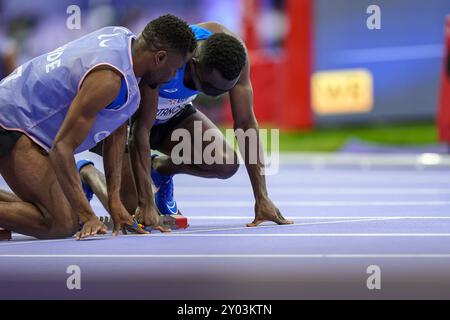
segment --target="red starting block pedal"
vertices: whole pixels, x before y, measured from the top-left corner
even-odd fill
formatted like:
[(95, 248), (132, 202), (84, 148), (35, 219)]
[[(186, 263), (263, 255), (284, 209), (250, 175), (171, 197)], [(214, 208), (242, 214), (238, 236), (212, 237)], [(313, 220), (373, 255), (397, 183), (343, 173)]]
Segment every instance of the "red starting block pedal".
[(11, 240), (12, 238), (12, 236), (11, 232), (0, 228), (0, 240)]
[(187, 229), (189, 226), (187, 217), (184, 216), (180, 214), (175, 214), (177, 215), (165, 215), (162, 217), (163, 223), (165, 226), (169, 227), (173, 230), (174, 229)]

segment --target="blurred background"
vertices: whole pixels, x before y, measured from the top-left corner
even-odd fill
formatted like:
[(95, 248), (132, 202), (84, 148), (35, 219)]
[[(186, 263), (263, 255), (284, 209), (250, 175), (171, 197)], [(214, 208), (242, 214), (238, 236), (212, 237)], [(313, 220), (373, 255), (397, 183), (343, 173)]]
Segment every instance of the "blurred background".
[[(402, 152), (428, 152), (447, 153), (450, 140), (450, 65), (448, 51), (450, 39), (450, 20), (446, 21), (446, 15), (450, 15), (450, 0), (191, 0), (38, 0), (0, 0), (0, 79), (12, 72), (18, 65), (34, 57), (45, 53), (98, 28), (109, 25), (123, 25), (138, 34), (152, 18), (167, 13), (175, 14), (192, 24), (208, 21), (220, 22), (244, 39), (250, 51), (252, 70), (252, 82), (255, 94), (255, 112), (262, 128), (281, 128), (281, 151)], [(224, 128), (231, 126), (232, 121), (227, 98), (211, 99), (199, 96), (197, 103), (201, 109)], [(81, 29), (69, 30), (65, 24), (69, 16), (67, 9), (72, 4), (81, 8)], [(374, 4), (380, 9), (380, 29), (370, 29), (367, 24), (373, 13), (367, 9)]]

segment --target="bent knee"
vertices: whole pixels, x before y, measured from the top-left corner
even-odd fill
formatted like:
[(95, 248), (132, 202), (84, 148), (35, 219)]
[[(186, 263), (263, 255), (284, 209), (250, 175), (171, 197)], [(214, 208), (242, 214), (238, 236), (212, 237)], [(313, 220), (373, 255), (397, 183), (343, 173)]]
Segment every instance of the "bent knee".
[(213, 171), (218, 179), (228, 179), (235, 175), (239, 168), (238, 158), (236, 153), (233, 151), (231, 151), (224, 154), (223, 157), (221, 164), (217, 164), (210, 167), (210, 170)]
[(216, 169), (217, 177), (217, 178), (225, 180), (226, 179), (228, 179), (235, 175), (239, 168), (239, 164), (238, 163), (234, 163), (232, 164), (225, 164), (220, 166)]
[(78, 231), (79, 227), (78, 219), (71, 217), (72, 218), (68, 218), (61, 222), (53, 222), (50, 230), (49, 231), (47, 239), (55, 239), (68, 238), (72, 236)]

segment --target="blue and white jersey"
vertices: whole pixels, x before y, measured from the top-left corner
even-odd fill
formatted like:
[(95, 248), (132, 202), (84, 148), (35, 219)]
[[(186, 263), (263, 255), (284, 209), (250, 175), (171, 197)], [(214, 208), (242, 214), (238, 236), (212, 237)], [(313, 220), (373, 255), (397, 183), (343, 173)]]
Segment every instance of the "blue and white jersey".
[[(200, 92), (187, 88), (184, 84), (184, 79), (186, 67), (188, 65), (184, 65), (177, 73), (177, 75), (169, 82), (160, 87), (159, 99), (155, 125), (161, 124), (166, 122), (178, 113), (189, 104), (193, 102), (199, 93)], [(195, 25), (190, 26), (196, 37), (197, 41), (208, 39), (213, 34), (211, 31)]]
[(127, 98), (125, 103), (117, 109), (110, 109), (106, 108), (97, 114), (96, 120), (87, 137), (77, 149), (76, 154), (89, 149), (106, 138), (131, 117), (138, 110), (140, 99), (138, 81), (134, 73), (131, 51), (132, 40), (136, 37), (133, 33), (124, 27), (105, 27), (69, 43), (47, 54), (38, 57), (17, 68), (12, 74), (0, 82), (0, 126), (7, 130), (16, 130), (25, 134), (48, 152), (51, 148), (54, 140), (65, 118), (67, 113), (85, 78), (95, 68), (101, 66), (108, 66), (115, 69), (122, 74), (127, 87)]

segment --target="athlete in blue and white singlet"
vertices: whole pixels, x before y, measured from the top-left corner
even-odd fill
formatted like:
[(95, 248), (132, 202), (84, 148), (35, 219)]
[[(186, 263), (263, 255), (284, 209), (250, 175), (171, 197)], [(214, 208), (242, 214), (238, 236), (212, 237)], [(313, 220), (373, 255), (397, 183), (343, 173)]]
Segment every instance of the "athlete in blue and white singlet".
[[(186, 87), (185, 82), (185, 74), (187, 65), (184, 65), (177, 73), (177, 75), (169, 82), (161, 86), (159, 92), (158, 108), (155, 125), (159, 125), (166, 122), (171, 118), (178, 114), (181, 110), (194, 101), (200, 92), (197, 90)], [(197, 41), (202, 41), (208, 39), (213, 33), (206, 29), (195, 25), (191, 25), (191, 29), (193, 30)]]
[[(224, 136), (215, 137), (219, 146), (223, 146), (222, 150), (216, 150), (216, 157), (221, 160), (212, 164), (196, 163), (192, 158), (190, 163), (175, 164), (171, 157), (172, 151), (181, 142), (172, 140), (172, 133), (178, 129), (187, 130), (192, 138), (199, 134), (203, 135), (208, 130), (219, 130), (212, 121), (193, 106), (196, 96), (201, 93), (211, 96), (229, 95), (235, 129), (254, 130), (258, 137), (258, 125), (253, 110), (253, 92), (250, 79), (250, 66), (246, 50), (242, 42), (223, 26), (216, 23), (208, 22), (192, 26), (198, 45), (191, 60), (179, 70), (175, 78), (160, 87), (157, 116), (150, 137), (150, 143), (153, 150), (157, 150), (168, 156), (152, 156), (152, 178), (157, 188), (155, 200), (160, 213), (167, 215), (180, 213), (174, 198), (173, 174), (188, 174), (200, 177), (226, 179), (234, 175), (239, 166), (236, 153), (225, 141)], [(247, 156), (245, 163), (255, 197), (255, 220), (247, 226), (256, 226), (265, 221), (272, 221), (278, 224), (290, 224), (294, 222), (285, 219), (268, 195), (265, 182), (263, 162), (258, 151), (257, 153), (258, 163), (250, 163)], [(92, 177), (101, 175), (92, 169), (92, 176), (88, 179), (99, 198), (104, 198), (101, 179), (93, 179)], [(130, 212), (136, 206), (137, 200), (131, 191), (126, 197)], [(125, 176), (121, 181), (126, 185), (131, 185), (131, 180)], [(209, 145), (209, 141), (203, 141), (201, 152)], [(249, 144), (239, 146), (249, 152)]]

